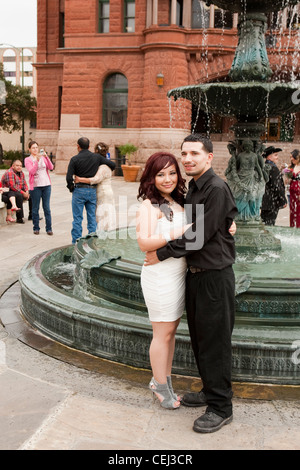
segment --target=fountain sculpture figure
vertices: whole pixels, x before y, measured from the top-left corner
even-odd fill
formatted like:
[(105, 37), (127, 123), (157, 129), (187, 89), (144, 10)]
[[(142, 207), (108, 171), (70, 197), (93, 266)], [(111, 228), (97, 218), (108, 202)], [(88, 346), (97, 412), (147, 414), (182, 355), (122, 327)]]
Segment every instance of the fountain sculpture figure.
[(265, 168), (264, 161), (262, 155), (262, 149), (256, 148), (256, 154), (254, 151), (254, 145), (251, 139), (245, 138), (241, 144), (241, 150), (239, 153), (235, 142), (228, 143), (229, 152), (232, 154), (225, 173), (228, 182), (234, 195), (239, 213), (235, 221), (244, 221), (251, 220), (260, 221), (260, 210), (262, 199), (265, 189), (265, 185), (268, 178), (268, 173)]

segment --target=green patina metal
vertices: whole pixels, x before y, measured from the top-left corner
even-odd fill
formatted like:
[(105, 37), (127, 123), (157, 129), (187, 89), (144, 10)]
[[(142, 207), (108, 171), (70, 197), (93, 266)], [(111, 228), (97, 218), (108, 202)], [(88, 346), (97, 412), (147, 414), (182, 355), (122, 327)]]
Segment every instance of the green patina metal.
[(271, 77), (272, 71), (270, 66), (266, 48), (265, 37), (267, 18), (265, 14), (255, 14), (247, 13), (244, 18), (241, 18), (238, 27), (239, 40), (234, 59), (231, 69), (228, 76), (234, 81), (244, 81), (248, 82), (253, 81), (266, 81)]

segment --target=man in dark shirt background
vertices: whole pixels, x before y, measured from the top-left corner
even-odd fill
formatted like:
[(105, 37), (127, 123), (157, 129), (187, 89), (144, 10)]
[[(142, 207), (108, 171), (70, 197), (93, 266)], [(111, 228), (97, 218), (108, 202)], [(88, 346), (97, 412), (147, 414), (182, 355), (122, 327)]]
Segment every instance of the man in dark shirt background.
[(85, 137), (81, 137), (77, 142), (78, 154), (72, 157), (69, 163), (66, 177), (67, 185), (70, 192), (72, 192), (72, 206), (73, 220), (71, 233), (72, 237), (72, 244), (75, 244), (77, 239), (82, 236), (82, 230), (83, 210), (85, 206), (87, 217), (87, 225), (88, 233), (96, 232), (97, 225), (96, 218), (97, 197), (96, 186), (84, 183), (74, 184), (74, 175), (89, 178), (93, 177), (97, 172), (100, 165), (105, 164), (109, 166), (111, 170), (115, 169), (116, 164), (97, 153), (93, 153), (88, 150), (90, 144), (89, 139)]
[(206, 412), (194, 421), (194, 431), (203, 433), (216, 431), (232, 421), (231, 346), (231, 337), (234, 324), (235, 306), (235, 280), (232, 266), (235, 261), (235, 242), (229, 231), (234, 218), (238, 213), (233, 196), (226, 182), (216, 175), (211, 166), (213, 155), (213, 145), (209, 139), (199, 134), (192, 134), (184, 139), (181, 149), (181, 161), (187, 175), (193, 177), (190, 182), (185, 205), (188, 222), (193, 224), (180, 239), (173, 240), (155, 252), (147, 252), (145, 264), (153, 264), (171, 257), (175, 258), (186, 256), (188, 271), (186, 281), (186, 310), (192, 346), (203, 387), (199, 392), (185, 394), (181, 403), (186, 406), (207, 406)]
[(285, 187), (282, 174), (277, 165), (279, 157), (278, 154), (282, 149), (271, 146), (266, 148), (262, 156), (266, 159), (266, 163), (265, 168), (268, 169), (269, 178), (265, 186), (265, 192), (263, 196), (261, 207), (261, 218), (265, 225), (275, 225), (276, 219), (278, 215), (279, 209), (285, 208), (287, 205), (287, 200), (285, 196)]

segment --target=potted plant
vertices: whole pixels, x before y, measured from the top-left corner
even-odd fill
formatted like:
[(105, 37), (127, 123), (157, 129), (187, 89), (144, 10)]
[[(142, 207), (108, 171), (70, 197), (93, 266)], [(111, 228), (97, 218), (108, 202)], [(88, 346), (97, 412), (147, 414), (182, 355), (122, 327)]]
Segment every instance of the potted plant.
[(136, 152), (139, 149), (134, 144), (130, 143), (127, 143), (122, 145), (118, 146), (120, 152), (122, 156), (125, 156), (125, 159), (126, 163), (121, 165), (122, 170), (125, 181), (130, 182), (135, 182), (139, 171), (141, 167), (138, 165), (132, 165), (131, 162), (131, 158), (132, 154)]

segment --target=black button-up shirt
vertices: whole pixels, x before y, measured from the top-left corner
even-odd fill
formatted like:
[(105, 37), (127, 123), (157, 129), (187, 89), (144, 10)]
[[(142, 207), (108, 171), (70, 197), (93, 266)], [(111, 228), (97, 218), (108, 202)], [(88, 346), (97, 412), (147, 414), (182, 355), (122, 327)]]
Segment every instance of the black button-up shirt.
[(160, 261), (162, 261), (170, 257), (178, 258), (186, 256), (188, 266), (191, 266), (204, 269), (215, 269), (219, 270), (232, 265), (235, 261), (235, 244), (233, 236), (229, 233), (229, 229), (232, 223), (234, 218), (238, 213), (233, 196), (229, 187), (226, 182), (216, 175), (212, 168), (211, 168), (195, 181), (193, 178), (189, 184), (189, 189), (186, 198), (185, 207), (188, 223), (194, 223), (185, 233), (181, 238), (171, 241), (165, 246), (157, 250), (157, 255)]
[(93, 153), (88, 150), (81, 150), (77, 155), (72, 157), (69, 163), (66, 177), (67, 185), (68, 189), (72, 192), (74, 189), (73, 175), (89, 178), (93, 177), (97, 172), (100, 165), (104, 164), (108, 165), (111, 170), (114, 170), (116, 165), (113, 161), (107, 159), (103, 156), (97, 153)]

